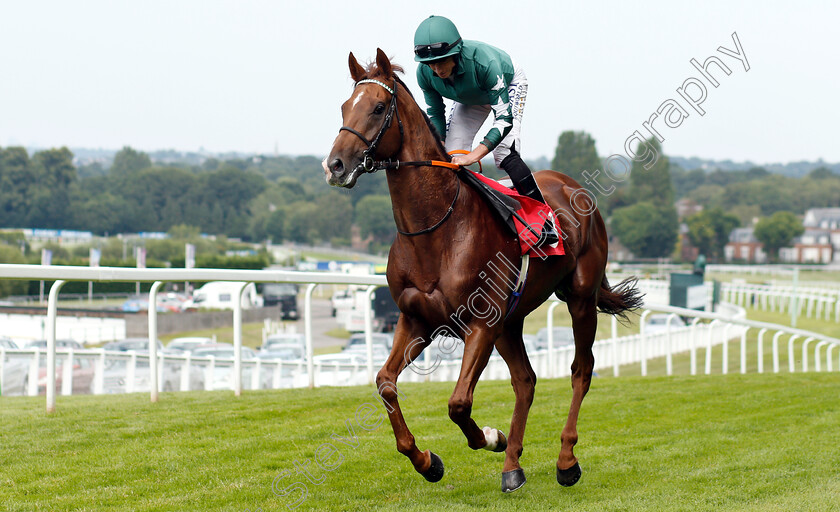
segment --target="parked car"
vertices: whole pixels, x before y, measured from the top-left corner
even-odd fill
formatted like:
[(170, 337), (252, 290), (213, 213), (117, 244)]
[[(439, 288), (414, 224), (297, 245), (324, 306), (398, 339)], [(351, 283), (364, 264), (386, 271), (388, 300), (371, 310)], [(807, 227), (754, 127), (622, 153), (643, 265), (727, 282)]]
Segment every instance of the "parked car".
[(438, 358), (441, 360), (458, 360), (463, 358), (464, 348), (464, 342), (459, 338), (451, 336), (437, 336), (419, 357), (425, 358), (425, 361), (434, 362)]
[[(30, 356), (23, 354), (12, 354), (6, 353), (2, 362), (3, 368), (3, 379), (0, 383), (0, 390), (3, 396), (16, 396), (26, 394), (29, 380), (28, 376), (30, 368), (29, 360)], [(18, 346), (13, 340), (4, 337), (0, 337), (0, 347), (6, 350), (17, 350)]]
[(199, 347), (216, 343), (215, 338), (203, 337), (179, 337), (171, 340), (166, 346), (167, 350), (174, 353), (190, 353), (194, 350)]
[[(223, 361), (216, 363), (211, 389), (216, 390), (233, 390), (233, 368), (234, 348), (232, 344), (218, 343), (197, 348), (192, 351), (192, 357), (208, 357), (212, 356)], [(251, 365), (244, 365), (242, 371), (242, 384), (244, 389), (250, 389), (255, 367)], [(258, 387), (265, 390), (271, 387), (271, 373), (261, 368)], [(257, 354), (252, 348), (242, 346), (241, 351), (242, 361), (252, 361), (257, 359)]]
[[(351, 352), (358, 352), (365, 353), (366, 349), (366, 337), (365, 333), (356, 333), (351, 335), (346, 346), (342, 351), (346, 353)], [(390, 353), (390, 351), (393, 341), (392, 335), (384, 333), (372, 333), (372, 343), (373, 347), (380, 346)]]
[[(93, 391), (93, 382), (95, 371), (94, 365), (92, 359), (88, 357), (74, 357), (72, 363), (72, 383), (71, 394), (75, 395), (80, 394), (91, 394)], [(47, 364), (46, 357), (39, 357), (38, 393), (42, 395), (46, 394), (47, 378)], [(67, 363), (67, 358), (62, 355), (57, 355), (56, 360), (56, 394), (61, 393), (64, 372), (64, 368)]]
[(263, 345), (258, 349), (261, 351), (270, 350), (271, 345), (297, 345), (301, 347), (305, 347), (305, 335), (298, 333), (277, 333), (268, 336)]
[[(645, 321), (645, 329), (646, 333), (666, 332), (668, 328), (668, 320), (669, 314), (650, 314)], [(671, 319), (671, 329), (673, 330), (685, 326), (685, 322), (678, 316)]]
[[(58, 339), (55, 344), (56, 348), (64, 348), (83, 349), (84, 347), (78, 342), (74, 340), (64, 339)], [(28, 349), (35, 349), (33, 348), (46, 349), (47, 347), (47, 340), (34, 340), (26, 343), (23, 348)]]
[[(242, 286), (242, 282), (233, 282), (217, 281), (215, 282), (208, 282), (195, 291), (193, 297), (182, 305), (184, 310), (194, 311), (200, 309), (234, 310), (235, 298), (239, 293)], [(257, 293), (255, 283), (247, 283), (241, 297), (240, 305), (243, 309), (262, 308), (263, 300)]]
[[(312, 359), (320, 368), (316, 380), (316, 385), (358, 385), (367, 384), (368, 378), (366, 369), (367, 359), (362, 353), (337, 353), (316, 356)], [(307, 374), (300, 374), (295, 376), (297, 386), (303, 385), (307, 380)]]
[[(107, 343), (102, 347), (107, 351), (118, 351), (122, 352), (135, 351), (143, 351), (148, 352), (150, 348), (148, 338), (127, 338), (122, 340)], [(162, 352), (164, 348), (161, 341), (157, 339), (157, 347), (159, 352)]]
[(258, 355), (259, 359), (274, 360), (278, 359), (289, 362), (293, 362), (304, 361), (306, 358), (305, 347), (299, 344), (291, 343), (274, 343), (259, 351)]
[(265, 307), (279, 305), (281, 308), (283, 319), (295, 319), (299, 318), (298, 312), (297, 297), (298, 292), (297, 285), (290, 283), (263, 283), (262, 290), (263, 303)]
[[(553, 347), (559, 347), (574, 344), (574, 333), (572, 327), (553, 327)], [(548, 348), (548, 328), (541, 328), (536, 335), (535, 345), (538, 350), (543, 350)]]
[[(109, 394), (127, 392), (127, 377), (129, 360), (125, 358), (109, 359), (105, 369), (103, 383), (103, 393)], [(181, 378), (183, 366), (176, 363), (168, 362), (163, 365), (160, 389), (165, 392), (181, 390)], [(133, 392), (147, 392), (151, 390), (151, 368), (147, 357), (138, 357), (136, 361)], [(190, 378), (188, 382), (188, 390), (204, 390), (204, 372), (193, 366), (190, 373)], [(148, 356), (148, 352), (143, 355)]]

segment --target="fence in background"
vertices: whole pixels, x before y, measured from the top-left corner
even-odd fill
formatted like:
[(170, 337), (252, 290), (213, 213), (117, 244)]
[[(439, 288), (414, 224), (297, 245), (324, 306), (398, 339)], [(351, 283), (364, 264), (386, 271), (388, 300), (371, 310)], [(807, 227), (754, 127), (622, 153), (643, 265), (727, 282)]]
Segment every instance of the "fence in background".
[[(366, 285), (369, 297), (377, 286), (387, 285), (384, 276), (367, 276), (310, 272), (199, 269), (143, 269), (0, 265), (0, 278), (56, 280), (49, 292), (46, 350), (33, 353), (28, 367), (30, 377), (26, 382), (24, 394), (46, 393), (47, 412), (55, 411), (55, 393), (68, 394), (78, 392), (142, 391), (147, 382), (152, 401), (157, 401), (159, 389), (232, 389), (238, 396), (243, 389), (362, 384), (373, 381), (375, 361), (373, 355), (371, 313), (366, 313), (367, 354), (364, 363), (322, 363), (313, 359), (311, 333), (311, 296), (319, 284), (345, 284)], [(102, 350), (55, 351), (56, 305), (61, 287), (66, 280), (99, 281), (151, 282), (149, 317), (149, 340), (157, 340), (157, 315), (155, 305), (158, 290), (165, 282), (200, 281), (232, 281), (241, 283), (240, 291), (250, 282), (288, 282), (305, 284), (304, 311), (306, 359), (298, 362), (242, 360), (242, 313), (239, 301), (234, 300), (234, 358), (229, 360), (158, 354), (156, 343), (151, 343), (149, 355), (106, 352)], [(722, 312), (709, 313), (646, 303), (639, 334), (619, 337), (614, 318), (611, 338), (595, 342), (594, 350), (598, 371), (610, 370), (617, 376), (622, 365), (639, 363), (642, 376), (647, 374), (649, 360), (665, 357), (666, 374), (673, 374), (673, 357), (679, 353), (689, 353), (689, 372), (696, 375), (702, 355), (704, 373), (711, 373), (714, 364), (719, 364), (723, 374), (729, 370), (729, 341), (739, 340), (739, 372), (746, 373), (748, 366), (748, 332), (756, 331), (756, 370), (763, 373), (767, 341), (772, 355), (772, 370), (779, 373), (786, 340), (788, 371), (833, 370), (833, 351), (840, 341), (820, 334), (784, 326), (747, 320), (740, 307), (726, 306)], [(539, 377), (560, 377), (568, 374), (574, 351), (573, 345), (555, 346), (552, 326), (555, 303), (549, 308), (547, 348), (530, 353), (532, 364)], [(436, 357), (403, 372), (403, 380), (455, 380), (460, 362)], [(483, 378), (508, 378), (507, 368), (499, 358), (492, 358)], [(666, 327), (653, 332), (647, 321), (652, 311), (667, 314)], [(108, 381), (108, 370), (120, 365), (125, 364), (124, 383)], [(23, 355), (21, 351), (0, 351), (0, 361)], [(661, 293), (661, 282), (643, 283), (653, 293)], [(5, 379), (11, 372), (11, 365), (1, 365), (0, 379)], [(719, 363), (714, 362), (714, 348), (721, 346)], [(689, 319), (689, 325), (677, 327), (679, 317)], [(56, 376), (56, 360), (68, 362), (59, 366), (62, 375)], [(86, 369), (88, 373), (74, 372), (76, 366)], [(808, 362), (813, 353), (813, 368)]]

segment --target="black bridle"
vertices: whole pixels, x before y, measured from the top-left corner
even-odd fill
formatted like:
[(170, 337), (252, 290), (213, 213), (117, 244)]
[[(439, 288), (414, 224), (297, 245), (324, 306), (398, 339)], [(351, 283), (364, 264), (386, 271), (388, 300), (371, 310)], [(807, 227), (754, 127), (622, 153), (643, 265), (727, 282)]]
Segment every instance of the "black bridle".
[(404, 134), (403, 126), (399, 117), (399, 113), (397, 107), (397, 79), (394, 80), (393, 89), (381, 81), (370, 79), (364, 79), (354, 84), (357, 86), (363, 83), (373, 83), (379, 85), (391, 93), (391, 99), (388, 111), (384, 119), (383, 124), (373, 141), (369, 141), (365, 136), (358, 131), (348, 126), (342, 126), (339, 131), (347, 131), (355, 135), (363, 141), (367, 147), (363, 154), (362, 161), (356, 169), (362, 172), (371, 173), (381, 169), (386, 169), (391, 162), (391, 157), (386, 161), (375, 161), (373, 157), (384, 135), (391, 126), (394, 118), (396, 116), (400, 134), (400, 143), (397, 150), (397, 153), (402, 145)]
[[(455, 170), (459, 167), (447, 162), (442, 162), (430, 160), (426, 161), (414, 161), (404, 162), (394, 159), (402, 147), (404, 136), (404, 131), (397, 107), (397, 79), (394, 80), (393, 88), (378, 80), (370, 79), (364, 79), (357, 82), (356, 86), (363, 83), (374, 83), (386, 89), (391, 95), (391, 101), (382, 126), (373, 141), (369, 141), (365, 136), (358, 131), (348, 126), (342, 126), (338, 131), (347, 131), (357, 136), (367, 147), (363, 154), (362, 162), (354, 170), (363, 173), (373, 173), (379, 170), (397, 169), (401, 166), (416, 166), (445, 167)], [(386, 160), (374, 161), (374, 156), (378, 146), (387, 130), (391, 127), (394, 117), (396, 117), (400, 135), (400, 143), (393, 156)], [(407, 232), (397, 228), (400, 234), (406, 236), (415, 236), (432, 232), (442, 225), (451, 215), (460, 193), (461, 180), (456, 177), (457, 187), (453, 200), (444, 216), (432, 226), (415, 232)]]

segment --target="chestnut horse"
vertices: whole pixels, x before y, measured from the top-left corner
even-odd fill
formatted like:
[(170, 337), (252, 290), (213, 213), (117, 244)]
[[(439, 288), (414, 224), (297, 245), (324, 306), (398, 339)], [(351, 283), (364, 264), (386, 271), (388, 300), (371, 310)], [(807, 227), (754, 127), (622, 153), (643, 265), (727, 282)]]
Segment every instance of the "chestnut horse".
[[(560, 485), (573, 485), (582, 474), (573, 450), (578, 438), (576, 425), (581, 404), (590, 386), (594, 363), (592, 348), (595, 338), (598, 310), (616, 316), (640, 306), (640, 297), (630, 281), (611, 288), (605, 277), (607, 235), (602, 218), (586, 194), (578, 194), (574, 208), (571, 195), (582, 187), (574, 180), (558, 172), (542, 171), (536, 174), (538, 184), (558, 218), (566, 255), (531, 259), (527, 282), (515, 310), (508, 312), (510, 283), (517, 282), (521, 246), (473, 188), (461, 185), (456, 169), (429, 121), (396, 73), (402, 71), (379, 49), (375, 62), (364, 69), (350, 52), (349, 69), (356, 86), (350, 98), (341, 106), (343, 125), (323, 166), (328, 184), (351, 189), (361, 174), (385, 168), (398, 233), (390, 251), (386, 273), (390, 291), (401, 312), (395, 331), (392, 351), (376, 379), (379, 392), (386, 406), (399, 450), (427, 480), (434, 482), (443, 478), (443, 461), (429, 450), (419, 450), (402, 414), (398, 400), (397, 378), (443, 328), (465, 340), (460, 376), (448, 404), (450, 419), (462, 429), (470, 448), (505, 451), (501, 490), (509, 493), (526, 483), (520, 464), (526, 420), (534, 395), (536, 376), (527, 356), (522, 336), (524, 318), (556, 292), (566, 303), (573, 322), (575, 352), (571, 378), (573, 393), (567, 421), (562, 431), (556, 476)], [(489, 427), (479, 428), (471, 416), (474, 388), (495, 346), (509, 368), (515, 400), (509, 436)], [(589, 212), (580, 213), (581, 196), (587, 200)]]

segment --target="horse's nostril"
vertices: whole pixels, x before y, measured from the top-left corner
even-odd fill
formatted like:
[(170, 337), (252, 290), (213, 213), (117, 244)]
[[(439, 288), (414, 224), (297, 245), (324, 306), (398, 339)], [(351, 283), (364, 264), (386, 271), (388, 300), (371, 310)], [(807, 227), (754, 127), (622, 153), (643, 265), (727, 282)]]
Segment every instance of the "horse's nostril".
[(337, 173), (342, 171), (344, 168), (343, 162), (340, 159), (336, 158), (331, 162), (330, 167), (333, 173)]

